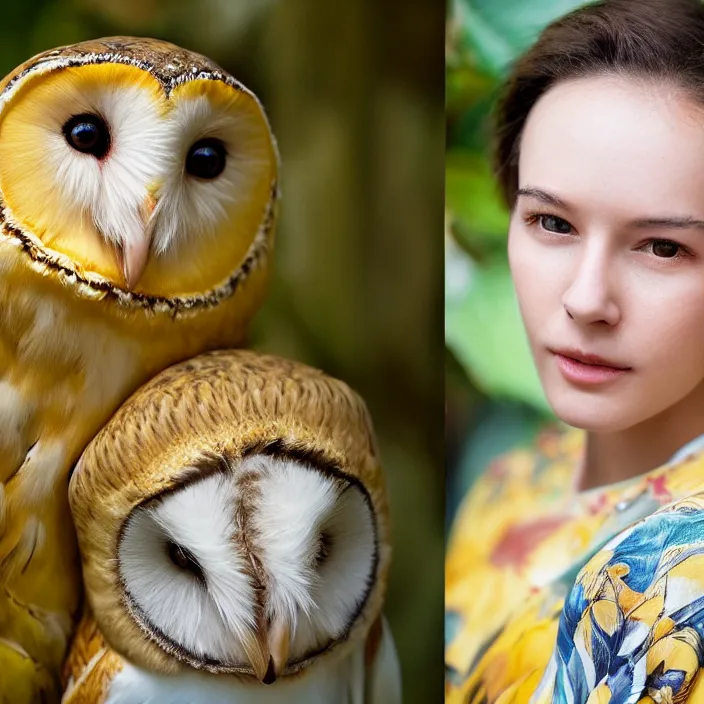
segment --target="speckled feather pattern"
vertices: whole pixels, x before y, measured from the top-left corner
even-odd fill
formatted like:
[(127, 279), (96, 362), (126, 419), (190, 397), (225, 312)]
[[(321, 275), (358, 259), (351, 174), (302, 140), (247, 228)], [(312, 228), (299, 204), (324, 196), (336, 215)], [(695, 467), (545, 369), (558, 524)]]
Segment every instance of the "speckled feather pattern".
[(179, 83), (194, 77), (211, 77), (216, 80), (222, 80), (235, 87), (244, 88), (241, 84), (210, 59), (202, 55), (162, 40), (144, 37), (115, 36), (86, 41), (71, 45), (56, 48), (40, 53), (19, 66), (0, 83), (0, 92), (9, 89), (29, 72), (46, 63), (59, 60), (69, 65), (80, 63), (118, 62), (134, 65), (150, 72), (162, 85), (167, 92)]
[(136, 392), (117, 412), (87, 448), (71, 480), (70, 497), (82, 554), (87, 595), (99, 624), (111, 623), (111, 644), (133, 662), (156, 672), (176, 672), (188, 667), (174, 654), (169, 654), (148, 639), (122, 600), (118, 570), (115, 558), (121, 527), (131, 511), (151, 498), (175, 488), (193, 476), (193, 467), (205, 469), (225, 457), (234, 462), (253, 451), (301, 458), (340, 473), (361, 484), (368, 493), (377, 522), (378, 558), (374, 584), (359, 616), (345, 640), (333, 648), (342, 657), (348, 644), (362, 640), (381, 611), (390, 558), (389, 524), (387, 498), (369, 415), (363, 402), (347, 385), (303, 364), (245, 350), (211, 352), (169, 368)]
[(202, 293), (183, 296), (158, 296), (127, 290), (92, 272), (83, 270), (67, 257), (55, 252), (47, 251), (36, 238), (25, 232), (16, 224), (6, 209), (0, 207), (0, 233), (8, 238), (8, 244), (13, 245), (30, 258), (29, 266), (39, 274), (54, 277), (75, 294), (92, 301), (103, 300), (125, 310), (140, 309), (156, 315), (165, 314), (174, 319), (198, 313), (202, 310), (212, 308), (230, 300), (252, 274), (256, 276), (259, 270), (266, 269), (273, 238), (273, 230), (277, 215), (278, 203), (277, 185), (273, 183), (271, 197), (259, 230), (246, 257), (237, 270), (216, 288)]

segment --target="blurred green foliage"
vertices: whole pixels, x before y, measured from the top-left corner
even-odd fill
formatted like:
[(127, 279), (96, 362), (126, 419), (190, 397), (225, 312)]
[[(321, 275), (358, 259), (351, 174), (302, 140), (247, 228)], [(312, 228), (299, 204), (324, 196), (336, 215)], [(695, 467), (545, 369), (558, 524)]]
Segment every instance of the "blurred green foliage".
[(260, 96), (270, 118), (282, 155), (282, 210), (277, 235), (274, 275), (269, 299), (253, 324), (250, 343), (254, 348), (299, 359), (345, 380), (366, 399), (374, 420), (390, 491), (394, 552), (386, 610), (396, 639), (404, 676), (405, 699), (409, 704), (439, 701), (443, 678), (442, 633), (444, 476), (438, 461), (443, 454), (442, 339), (442, 252), (437, 239), (443, 212), (443, 51), (445, 12), (443, 5), (422, 0), (383, 3), (373, 0), (327, 3), (320, 0), (41, 0), (0, 0), (3, 22), (0, 32), (0, 69), (3, 74), (41, 50), (90, 38), (122, 34), (159, 37), (210, 56)]
[(511, 281), (508, 275), (505, 261), (498, 257), (483, 265), (475, 264), (471, 258), (464, 255), (449, 242), (447, 250), (448, 258), (446, 277), (446, 342), (453, 349), (458, 360), (464, 365), (473, 381), (496, 396), (514, 398), (531, 403), (541, 410), (548, 411), (530, 355), (523, 338)]
[(553, 417), (539, 383), (520, 318), (509, 270), (506, 248), (509, 214), (501, 199), (490, 167), (491, 131), (491, 111), (512, 62), (536, 39), (540, 31), (552, 20), (585, 3), (581, 0), (451, 0), (446, 28), (446, 133), (445, 336), (452, 363), (446, 372), (448, 467), (448, 514), (452, 514), (461, 497), (488, 460), (519, 442), (528, 442), (543, 422)]

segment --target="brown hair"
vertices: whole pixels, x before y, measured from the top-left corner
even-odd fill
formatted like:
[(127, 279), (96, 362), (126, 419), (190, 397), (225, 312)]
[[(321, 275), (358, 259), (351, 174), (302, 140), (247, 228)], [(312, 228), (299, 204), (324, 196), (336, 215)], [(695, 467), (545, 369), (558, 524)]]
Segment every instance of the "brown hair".
[(563, 80), (608, 73), (614, 73), (669, 81), (682, 88), (704, 103), (704, 4), (699, 0), (603, 0), (577, 9), (551, 24), (543, 31), (538, 40), (514, 65), (498, 102), (495, 117), (494, 167), (504, 199), (511, 208), (514, 204), (518, 187), (518, 156), (521, 136), (528, 115), (539, 98), (553, 85)]

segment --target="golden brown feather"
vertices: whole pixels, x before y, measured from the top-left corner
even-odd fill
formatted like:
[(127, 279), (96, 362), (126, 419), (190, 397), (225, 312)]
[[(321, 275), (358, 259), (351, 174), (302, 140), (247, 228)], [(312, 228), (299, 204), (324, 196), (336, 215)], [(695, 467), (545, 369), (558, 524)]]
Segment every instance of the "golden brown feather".
[(64, 669), (64, 694), (61, 704), (102, 704), (106, 699), (111, 681), (124, 665), (123, 660), (106, 643), (88, 609), (86, 609), (83, 617), (78, 625)]

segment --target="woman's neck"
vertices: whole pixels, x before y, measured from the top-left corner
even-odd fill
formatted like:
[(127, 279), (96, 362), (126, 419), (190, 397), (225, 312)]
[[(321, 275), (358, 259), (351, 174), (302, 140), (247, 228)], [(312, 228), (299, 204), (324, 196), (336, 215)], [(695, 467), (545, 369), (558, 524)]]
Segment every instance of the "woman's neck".
[(704, 400), (699, 392), (694, 399), (685, 399), (676, 406), (644, 422), (625, 430), (613, 432), (588, 432), (584, 460), (577, 482), (577, 490), (581, 491), (625, 480), (639, 475), (663, 465), (684, 445), (704, 433)]

